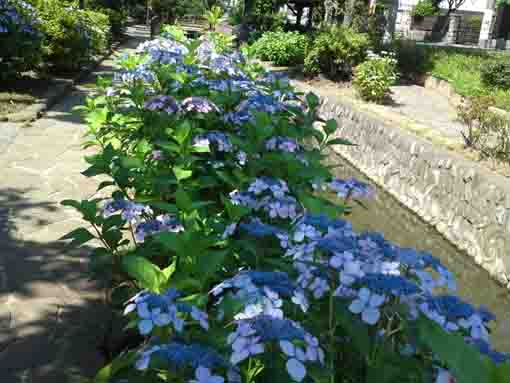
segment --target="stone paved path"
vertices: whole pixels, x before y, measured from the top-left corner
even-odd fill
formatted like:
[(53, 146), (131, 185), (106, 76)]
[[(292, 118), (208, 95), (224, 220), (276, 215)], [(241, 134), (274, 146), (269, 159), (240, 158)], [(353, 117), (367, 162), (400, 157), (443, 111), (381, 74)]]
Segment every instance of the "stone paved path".
[[(81, 377), (91, 376), (104, 361), (98, 349), (104, 335), (106, 310), (101, 302), (102, 294), (100, 288), (87, 279), (87, 250), (70, 251), (57, 241), (62, 235), (83, 223), (75, 212), (59, 205), (60, 201), (67, 198), (78, 199), (87, 198), (95, 194), (97, 181), (88, 179), (79, 173), (87, 167), (83, 157), (85, 153), (80, 147), (85, 129), (80, 117), (71, 111), (74, 106), (82, 104), (86, 95), (91, 91), (95, 75), (108, 75), (113, 68), (114, 57), (104, 61), (87, 83), (76, 87), (73, 93), (44, 116), (27, 127), (16, 124), (0, 123), (0, 382), (5, 383), (53, 383), (80, 382)], [(131, 26), (127, 32), (131, 38), (120, 48), (124, 51), (132, 49), (149, 36), (145, 26)]]

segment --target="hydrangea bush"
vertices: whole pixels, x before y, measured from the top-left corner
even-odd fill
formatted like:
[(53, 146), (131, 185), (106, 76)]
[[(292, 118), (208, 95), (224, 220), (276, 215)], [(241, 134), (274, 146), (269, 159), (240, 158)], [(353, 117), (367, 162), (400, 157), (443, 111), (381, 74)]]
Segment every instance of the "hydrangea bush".
[(0, 0), (0, 45), (2, 48), (0, 52), (0, 79), (6, 79), (36, 67), (40, 61), (42, 53), (42, 49), (43, 35), (40, 31), (40, 22), (36, 10), (29, 4), (20, 0)]
[[(91, 269), (108, 283), (114, 296), (130, 296), (122, 305), (127, 327), (140, 333), (138, 348), (125, 350), (98, 374), (96, 382), (320, 382), (507, 382), (510, 356), (491, 350), (488, 325), (494, 318), (484, 307), (475, 307), (455, 296), (455, 282), (451, 273), (432, 255), (396, 246), (377, 233), (356, 233), (342, 216), (353, 199), (370, 197), (374, 191), (360, 181), (335, 179), (322, 161), (326, 148), (348, 142), (334, 137), (337, 123), (318, 118), (319, 97), (296, 93), (286, 79), (264, 71), (237, 52), (218, 54), (212, 41), (178, 41), (163, 37), (140, 45), (136, 53), (122, 58), (115, 81), (100, 79), (101, 92), (83, 105), (90, 132), (89, 145), (97, 145), (98, 153), (90, 157), (85, 176), (108, 176), (98, 188), (111, 191), (109, 198), (62, 202), (79, 210), (89, 225), (64, 236), (78, 246), (95, 239), (101, 244), (92, 250)], [(337, 193), (345, 202), (335, 206), (323, 192)]]

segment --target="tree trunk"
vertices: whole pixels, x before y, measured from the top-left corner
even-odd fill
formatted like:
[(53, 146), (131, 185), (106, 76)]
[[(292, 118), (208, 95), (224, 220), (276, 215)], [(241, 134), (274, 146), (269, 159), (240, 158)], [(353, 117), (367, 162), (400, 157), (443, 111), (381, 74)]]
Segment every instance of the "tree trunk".
[(299, 26), (301, 25), (301, 21), (303, 14), (303, 6), (299, 6), (298, 4), (297, 8), (296, 25)]
[(313, 14), (314, 8), (312, 4), (309, 8), (307, 24), (307, 29), (310, 30), (313, 24)]

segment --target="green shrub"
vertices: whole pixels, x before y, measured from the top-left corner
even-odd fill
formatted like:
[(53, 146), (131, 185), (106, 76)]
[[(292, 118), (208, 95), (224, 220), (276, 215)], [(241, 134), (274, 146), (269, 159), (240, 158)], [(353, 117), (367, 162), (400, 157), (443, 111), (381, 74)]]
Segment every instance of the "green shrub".
[(321, 72), (333, 77), (341, 76), (348, 77), (352, 74), (352, 68), (362, 62), (365, 58), (366, 54), (370, 47), (370, 40), (367, 34), (356, 32), (350, 28), (339, 26), (334, 26), (320, 32), (314, 39), (305, 59), (305, 72), (309, 74), (317, 74)]
[(46, 35), (45, 46), (45, 61), (51, 64), (53, 70), (74, 70), (94, 56), (105, 50), (110, 38), (110, 26), (108, 16), (102, 13), (90, 10), (79, 10), (75, 5), (67, 6), (58, 0), (39, 0), (37, 4), (42, 21), (43, 31)]
[(398, 77), (396, 72), (397, 62), (392, 54), (378, 55), (371, 53), (366, 61), (357, 66), (354, 72), (353, 85), (361, 98), (367, 101), (382, 102), (387, 98), (390, 92), (390, 86), (394, 84)]
[(433, 1), (429, 0), (420, 0), (414, 7), (412, 11), (412, 15), (416, 17), (434, 16), (439, 15), (439, 9), (435, 3)]
[(307, 37), (297, 32), (287, 32), (279, 31), (277, 32), (267, 32), (263, 34), (261, 38), (256, 41), (252, 46), (253, 51), (256, 56), (263, 60), (274, 62), (277, 65), (286, 65), (302, 63), (304, 60), (306, 49), (309, 41)]
[(482, 64), (480, 73), (483, 84), (490, 87), (495, 87), (503, 89), (510, 89), (510, 62), (506, 61), (496, 61)]
[(484, 137), (486, 137), (489, 130), (490, 121), (492, 117), (489, 107), (494, 105), (494, 100), (492, 97), (484, 96), (470, 98), (464, 103), (459, 106), (457, 110), (457, 117), (467, 128), (461, 133), (466, 147), (471, 147), (475, 148), (479, 146), (480, 140)]
[(108, 15), (109, 19), (110, 27), (112, 35), (117, 36), (121, 35), (125, 28), (127, 22), (128, 14), (128, 8), (125, 3), (126, 2), (115, 0), (88, 0), (86, 3), (87, 9), (92, 9), (101, 13)]
[(42, 49), (43, 35), (39, 30), (40, 26), (37, 18), (36, 11), (28, 4), (23, 2), (0, 0), (0, 79), (5, 79), (17, 75), (21, 72), (36, 68), (42, 57)]
[(209, 32), (207, 36), (209, 40), (211, 40), (214, 44), (215, 49), (217, 53), (223, 54), (232, 51), (234, 44), (235, 36), (226, 34), (221, 32), (217, 32)]
[(463, 138), (466, 146), (478, 150), (482, 157), (494, 160), (498, 160), (510, 164), (510, 120), (507, 115), (489, 108), (495, 104), (495, 97), (491, 96), (470, 97), (467, 102), (458, 108), (458, 119), (466, 125), (465, 131), (461, 132)]

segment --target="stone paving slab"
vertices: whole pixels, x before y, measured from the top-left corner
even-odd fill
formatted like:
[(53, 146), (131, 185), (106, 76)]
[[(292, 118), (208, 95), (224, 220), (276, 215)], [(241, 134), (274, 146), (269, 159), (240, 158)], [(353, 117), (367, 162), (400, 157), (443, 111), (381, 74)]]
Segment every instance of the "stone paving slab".
[[(70, 250), (57, 240), (64, 234), (85, 224), (74, 210), (60, 205), (60, 200), (89, 198), (95, 195), (99, 180), (86, 178), (79, 173), (87, 168), (84, 155), (92, 152), (80, 149), (86, 129), (80, 117), (72, 111), (73, 107), (81, 104), (94, 87), (78, 85), (72, 94), (49, 111), (40, 119), (25, 127), (20, 124), (0, 122), (0, 381), (8, 383), (78, 383), (85, 377), (91, 377), (105, 361), (99, 349), (107, 328), (108, 311), (103, 304), (103, 292), (97, 284), (89, 280), (87, 272), (89, 248)], [(131, 39), (124, 44), (122, 51), (131, 50), (150, 35), (144, 25), (127, 29)], [(114, 66), (113, 57), (103, 61), (95, 75), (109, 74)]]

